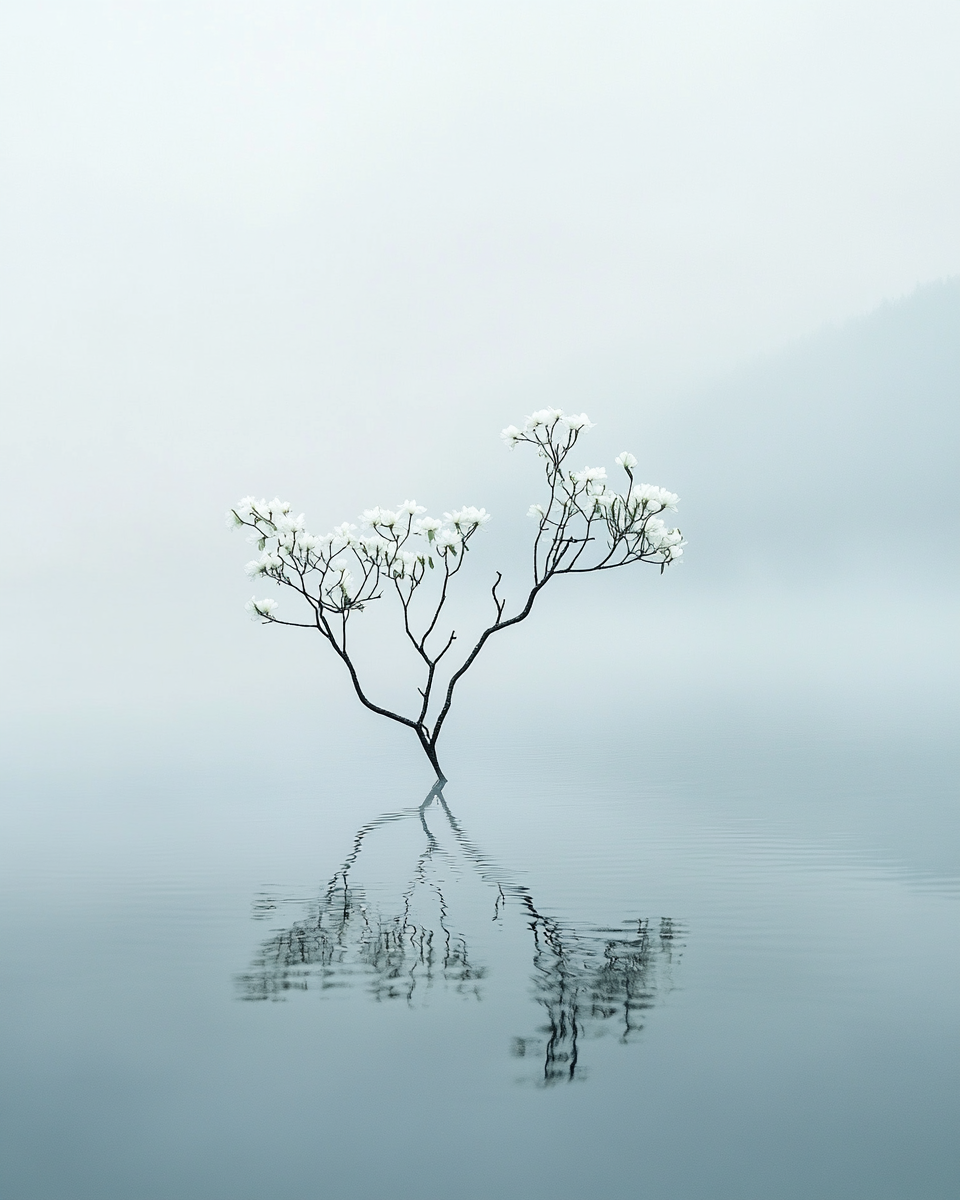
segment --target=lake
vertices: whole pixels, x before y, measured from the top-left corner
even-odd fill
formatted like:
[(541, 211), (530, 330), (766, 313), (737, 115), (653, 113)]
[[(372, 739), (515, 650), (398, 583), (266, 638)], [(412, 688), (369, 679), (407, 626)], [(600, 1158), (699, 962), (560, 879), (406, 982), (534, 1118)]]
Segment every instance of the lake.
[(568, 1198), (609, 1193), (663, 1200), (952, 1199), (960, 1194), (958, 1036), (960, 876), (955, 751), (946, 737), (898, 736), (895, 727), (846, 736), (790, 721), (700, 725), (648, 743), (619, 717), (604, 742), (532, 737), (533, 748), (500, 750), (479, 740), (459, 753), (444, 792), (429, 794), (421, 769), (372, 740), (311, 744), (300, 733), (263, 763), (248, 751), (196, 756), (164, 742), (139, 765), (134, 754), (106, 763), (35, 761), (9, 773), (3, 845), (3, 1194), (17, 1200), (252, 1200), (256, 1197)]

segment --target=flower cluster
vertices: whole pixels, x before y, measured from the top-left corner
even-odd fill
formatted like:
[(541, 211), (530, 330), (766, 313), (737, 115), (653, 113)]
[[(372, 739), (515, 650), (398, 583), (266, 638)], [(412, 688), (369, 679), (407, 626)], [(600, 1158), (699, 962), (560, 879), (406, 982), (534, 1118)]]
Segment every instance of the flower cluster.
[[(536, 571), (538, 579), (557, 573), (603, 569), (641, 560), (659, 563), (663, 567), (681, 558), (685, 544), (678, 528), (668, 528), (657, 514), (677, 509), (678, 495), (655, 485), (635, 482), (633, 472), (639, 460), (626, 450), (614, 460), (627, 476), (626, 487), (619, 492), (608, 486), (606, 468), (587, 466), (580, 470), (567, 470), (565, 461), (582, 433), (594, 428), (586, 414), (569, 415), (558, 409), (545, 409), (528, 416), (522, 429), (509, 425), (500, 435), (511, 449), (524, 442), (536, 445), (541, 456), (547, 460), (546, 471), (550, 494), (548, 502), (531, 505), (528, 514), (539, 522), (539, 534), (536, 546)], [(587, 557), (587, 547), (595, 544), (598, 530), (606, 529), (607, 543), (599, 561)]]
[(534, 413), (527, 417), (522, 429), (510, 425), (501, 432), (501, 437), (511, 450), (522, 442), (528, 442), (542, 446), (556, 434), (567, 437), (588, 431), (594, 427), (586, 414), (565, 414), (562, 409), (546, 408)]
[[(384, 582), (406, 588), (407, 597), (423, 581), (426, 569), (434, 569), (437, 559), (446, 577), (458, 571), (470, 539), (491, 517), (483, 508), (467, 507), (445, 515), (443, 520), (425, 515), (426, 509), (407, 499), (394, 510), (378, 507), (363, 512), (360, 526), (345, 522), (323, 536), (308, 532), (303, 514), (294, 517), (289, 503), (275, 499), (269, 501), (247, 496), (228, 512), (228, 524), (235, 528), (248, 528), (250, 541), (257, 546), (261, 556), (246, 564), (246, 573), (253, 579), (269, 579), (294, 589), (310, 603), (319, 619), (324, 613), (345, 615), (377, 597)], [(253, 599), (245, 605), (253, 620), (271, 621), (278, 604), (274, 599)]]

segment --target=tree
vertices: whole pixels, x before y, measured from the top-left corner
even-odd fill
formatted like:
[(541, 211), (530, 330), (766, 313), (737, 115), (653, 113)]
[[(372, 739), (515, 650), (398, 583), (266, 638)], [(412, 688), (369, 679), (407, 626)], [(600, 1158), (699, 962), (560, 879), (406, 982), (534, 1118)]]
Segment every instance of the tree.
[[(289, 502), (244, 499), (227, 514), (232, 527), (248, 529), (262, 556), (246, 565), (249, 577), (267, 578), (299, 595), (309, 617), (305, 622), (277, 617), (278, 601), (252, 598), (246, 606), (254, 621), (316, 630), (345, 666), (358, 699), (369, 709), (412, 730), (441, 782), (445, 779), (436, 748), (458, 684), (492, 636), (527, 619), (541, 591), (556, 577), (606, 571), (645, 561), (664, 569), (682, 556), (684, 543), (680, 529), (667, 528), (660, 514), (677, 509), (678, 496), (657, 486), (635, 483), (636, 457), (624, 451), (615, 461), (627, 478), (622, 493), (609, 488), (604, 467), (569, 470), (565, 464), (581, 435), (594, 427), (585, 415), (567, 415), (558, 409), (544, 409), (528, 417), (522, 430), (510, 425), (501, 435), (507, 445), (533, 444), (543, 462), (547, 488), (546, 502), (532, 505), (528, 513), (538, 524), (532, 552), (532, 582), (523, 605), (512, 615), (506, 615), (506, 602), (497, 594), (503, 577), (499, 571), (490, 591), (496, 618), (481, 633), (467, 655), (449, 674), (443, 675), (457, 632), (441, 624), (451, 585), (463, 568), (471, 541), (491, 517), (483, 508), (465, 507), (435, 519), (410, 499), (394, 511), (377, 507), (362, 513), (362, 529), (346, 522), (322, 537), (307, 532), (303, 515), (293, 517)], [(347, 635), (355, 616), (388, 593), (398, 601), (402, 632), (421, 662), (422, 680), (413, 716), (394, 711), (373, 702), (358, 675)]]

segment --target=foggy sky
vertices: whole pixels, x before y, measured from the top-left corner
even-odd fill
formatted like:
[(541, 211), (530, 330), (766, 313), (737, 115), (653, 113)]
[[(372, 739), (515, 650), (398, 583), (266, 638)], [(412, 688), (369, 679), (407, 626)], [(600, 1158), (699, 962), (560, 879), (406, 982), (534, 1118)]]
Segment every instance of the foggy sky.
[[(960, 12), (949, 3), (433, 4), (191, 3), (7, 3), (0, 18), (0, 156), (4, 180), (0, 356), (4, 401), (3, 488), (11, 521), (2, 570), (7, 711), (37, 715), (83, 705), (176, 705), (288, 681), (294, 689), (302, 654), (268, 650), (242, 616), (244, 544), (227, 537), (220, 514), (239, 494), (282, 492), (323, 529), (369, 505), (413, 495), (433, 508), (530, 500), (496, 434), (545, 402), (586, 410), (599, 424), (588, 457), (608, 462), (627, 435), (662, 483), (683, 492), (707, 562), (720, 562), (715, 486), (740, 472), (776, 493), (783, 463), (809, 463), (812, 446), (782, 435), (758, 475), (744, 456), (748, 379), (772, 429), (787, 430), (809, 393), (790, 389), (792, 353), (827, 323), (842, 323), (960, 271), (957, 44)], [(809, 351), (832, 407), (848, 405), (884, 447), (897, 444), (902, 390), (889, 389), (879, 422), (864, 380), (886, 340), (861, 338), (846, 367), (830, 376), (826, 342)], [(940, 530), (952, 501), (944, 427), (931, 417), (927, 442), (910, 461), (922, 473), (929, 520)], [(806, 554), (795, 505), (750, 494), (749, 514), (795, 564)], [(716, 642), (708, 589), (686, 566), (676, 631)], [(869, 598), (877, 556), (838, 553), (832, 540), (818, 587), (865, 561), (854, 595)], [(957, 366), (949, 354), (927, 371), (925, 410), (944, 413)], [(857, 469), (846, 501), (860, 515), (850, 544), (867, 544), (873, 476)], [(798, 572), (761, 580), (796, 607)], [(931, 320), (949, 330), (957, 300), (948, 285)], [(834, 479), (841, 476), (856, 427), (835, 442)], [(773, 366), (761, 382), (749, 364), (763, 354)]]

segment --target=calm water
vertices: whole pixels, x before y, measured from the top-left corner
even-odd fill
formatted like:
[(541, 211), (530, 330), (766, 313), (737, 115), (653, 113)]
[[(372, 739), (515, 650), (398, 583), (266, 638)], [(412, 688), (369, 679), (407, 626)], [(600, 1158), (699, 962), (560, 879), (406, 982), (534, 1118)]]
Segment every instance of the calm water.
[(20, 1200), (152, 1200), (324, 1196), (567, 1198), (610, 1193), (664, 1200), (791, 1197), (950, 1200), (960, 1194), (958, 1035), (960, 864), (955, 758), (941, 745), (878, 736), (847, 741), (783, 734), (687, 737), (659, 757), (573, 749), (505, 764), (479, 752), (464, 756), (443, 795), (424, 798), (416, 770), (360, 745), (334, 756), (280, 755), (270, 771), (157, 755), (150, 766), (16, 772), (8, 781), (3, 850), (3, 1195)]

